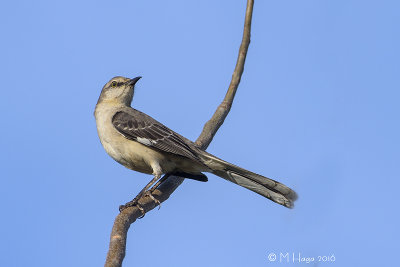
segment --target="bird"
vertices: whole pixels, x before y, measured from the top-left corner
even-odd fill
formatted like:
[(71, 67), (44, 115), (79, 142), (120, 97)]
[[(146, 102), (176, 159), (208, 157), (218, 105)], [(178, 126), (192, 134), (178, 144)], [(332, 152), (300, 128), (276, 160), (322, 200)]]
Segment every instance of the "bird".
[(247, 170), (223, 160), (211, 154), (200, 148), (193, 142), (177, 133), (148, 115), (131, 107), (131, 103), (134, 95), (135, 84), (140, 80), (140, 76), (132, 79), (120, 76), (116, 76), (107, 82), (102, 89), (94, 112), (99, 139), (106, 152), (116, 161), (130, 170), (153, 175), (153, 179), (144, 187), (133, 201), (133, 205), (138, 205), (137, 200), (148, 192), (149, 188), (159, 181), (162, 175), (175, 175), (204, 182), (209, 181), (204, 172), (210, 173), (248, 189), (287, 208), (293, 208), (297, 196), (296, 192), (282, 183)]

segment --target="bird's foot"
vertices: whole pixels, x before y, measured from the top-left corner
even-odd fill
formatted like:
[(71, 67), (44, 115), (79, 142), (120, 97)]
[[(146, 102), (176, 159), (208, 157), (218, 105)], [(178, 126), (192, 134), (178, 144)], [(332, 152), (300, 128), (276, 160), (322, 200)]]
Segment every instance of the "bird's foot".
[(161, 202), (153, 196), (152, 191), (154, 190), (150, 190), (146, 192), (146, 196), (147, 194), (156, 204), (157, 207), (158, 205), (158, 211), (161, 207)]
[(155, 203), (159, 208), (158, 208), (159, 210), (161, 206), (161, 202), (153, 196), (152, 191), (153, 190), (148, 190), (150, 191), (146, 191), (143, 195), (139, 195), (132, 200), (123, 205), (120, 205), (119, 207), (119, 211), (121, 212), (126, 209), (126, 208), (135, 206), (141, 211), (142, 215), (142, 216), (138, 218), (140, 219), (144, 217), (146, 212), (145, 211), (141, 205), (140, 206), (139, 200), (141, 197), (146, 196), (150, 197)]
[(120, 205), (119, 207), (119, 211), (121, 212), (127, 208), (135, 206), (140, 210), (142, 214), (139, 218), (140, 219), (144, 217), (146, 212), (145, 211), (138, 201), (140, 197), (137, 197), (123, 205)]

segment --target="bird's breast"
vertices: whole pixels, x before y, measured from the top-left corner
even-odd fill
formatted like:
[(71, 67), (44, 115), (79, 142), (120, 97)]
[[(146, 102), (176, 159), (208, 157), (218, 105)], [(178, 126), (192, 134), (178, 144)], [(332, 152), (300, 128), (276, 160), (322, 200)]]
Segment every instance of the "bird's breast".
[(147, 161), (145, 156), (146, 154), (144, 150), (143, 145), (131, 140), (127, 139), (115, 129), (111, 122), (113, 114), (116, 112), (112, 109), (102, 109), (96, 108), (95, 114), (98, 134), (102, 145), (107, 153), (116, 161), (126, 167), (133, 170), (145, 173), (151, 174), (153, 171), (151, 167)]

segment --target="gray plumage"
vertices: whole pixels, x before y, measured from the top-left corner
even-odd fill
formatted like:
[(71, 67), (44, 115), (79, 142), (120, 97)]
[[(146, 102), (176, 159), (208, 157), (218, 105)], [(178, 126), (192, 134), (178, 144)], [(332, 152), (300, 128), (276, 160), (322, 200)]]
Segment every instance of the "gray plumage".
[(162, 124), (145, 114), (135, 109), (131, 108), (132, 109), (117, 112), (112, 118), (112, 122), (115, 128), (128, 139), (136, 141), (145, 145), (153, 147), (162, 151), (189, 158), (196, 161), (200, 162), (196, 152), (191, 147), (191, 145), (186, 144), (179, 135)]
[(129, 107), (132, 100), (134, 85), (140, 77), (133, 79), (121, 77), (115, 77), (104, 86), (97, 105), (95, 113), (98, 130), (101, 142), (108, 153), (117, 161), (130, 169), (146, 173), (153, 173), (156, 178), (163, 174), (177, 173), (184, 177), (207, 181), (206, 176), (201, 172), (210, 172), (218, 176), (255, 192), (277, 203), (289, 208), (293, 208), (293, 203), (297, 198), (296, 193), (288, 187), (276, 181), (249, 171), (222, 160), (197, 147), (193, 142), (185, 138), (144, 113)]

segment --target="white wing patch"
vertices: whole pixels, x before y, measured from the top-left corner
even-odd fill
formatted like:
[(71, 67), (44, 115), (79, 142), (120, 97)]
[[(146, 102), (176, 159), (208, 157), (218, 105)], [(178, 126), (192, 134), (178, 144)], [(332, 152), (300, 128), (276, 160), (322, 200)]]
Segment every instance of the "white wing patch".
[(153, 144), (157, 143), (156, 141), (145, 138), (137, 137), (137, 141), (142, 144), (149, 146), (153, 145)]

